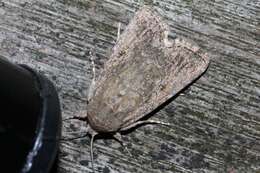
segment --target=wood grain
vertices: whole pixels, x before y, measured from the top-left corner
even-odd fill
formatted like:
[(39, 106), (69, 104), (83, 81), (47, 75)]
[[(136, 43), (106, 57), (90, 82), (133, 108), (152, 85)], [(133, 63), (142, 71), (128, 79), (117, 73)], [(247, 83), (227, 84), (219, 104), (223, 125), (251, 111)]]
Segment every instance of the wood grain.
[[(57, 88), (61, 100), (63, 117), (64, 118), (82, 114), (86, 108), (87, 91), (92, 77), (89, 49), (96, 53), (95, 63), (99, 72), (107, 59), (116, 40), (118, 22), (122, 22), (123, 30), (138, 8), (144, 4), (151, 4), (160, 11), (171, 28), (171, 37), (183, 37), (191, 39), (210, 53), (211, 63), (208, 70), (202, 77), (166, 106), (152, 116), (151, 119), (157, 119), (174, 124), (171, 128), (151, 125), (143, 126), (124, 136), (124, 140), (133, 156), (129, 156), (125, 150), (114, 140), (106, 137), (95, 142), (94, 149), (95, 168), (100, 172), (147, 172), (151, 173), (164, 172), (227, 172), (231, 173), (260, 171), (260, 27), (260, 0), (231, 0), (227, 1), (221, 0), (181, 0), (177, 1), (163, 0), (159, 1), (145, 0), (50, 0), (43, 1), (36, 0), (0, 0), (0, 55), (14, 62), (27, 64), (51, 79)], [(59, 165), (59, 172), (65, 173), (91, 172), (89, 138), (61, 142)], [(85, 127), (84, 123), (76, 121), (64, 121), (63, 126), (63, 137), (73, 137), (84, 133)]]

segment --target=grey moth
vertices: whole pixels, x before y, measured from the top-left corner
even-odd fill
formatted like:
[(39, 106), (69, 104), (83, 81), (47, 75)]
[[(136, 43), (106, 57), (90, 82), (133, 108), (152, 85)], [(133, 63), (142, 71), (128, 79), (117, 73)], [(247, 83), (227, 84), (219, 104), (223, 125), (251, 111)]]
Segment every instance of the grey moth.
[(137, 12), (124, 31), (120, 36), (118, 41), (114, 47), (109, 59), (105, 64), (103, 69), (98, 77), (93, 82), (88, 100), (87, 111), (87, 116), (79, 119), (87, 121), (88, 133), (92, 135), (91, 142), (91, 149), (92, 167), (94, 172), (93, 161), (93, 154), (92, 149), (95, 134), (108, 133), (118, 138), (120, 137), (120, 132), (130, 129), (140, 124), (147, 123), (162, 123), (150, 120), (139, 120), (145, 116), (172, 97), (189, 84), (196, 79), (207, 69), (209, 62), (208, 56), (198, 47), (183, 39), (179, 38), (169, 41), (168, 38), (169, 28), (160, 15), (152, 7), (144, 6)]

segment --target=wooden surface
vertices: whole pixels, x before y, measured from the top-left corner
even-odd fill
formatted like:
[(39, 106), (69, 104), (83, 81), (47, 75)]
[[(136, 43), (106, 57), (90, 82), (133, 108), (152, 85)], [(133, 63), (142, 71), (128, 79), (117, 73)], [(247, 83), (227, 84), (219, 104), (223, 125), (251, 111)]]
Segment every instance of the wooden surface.
[[(82, 114), (86, 108), (87, 91), (92, 77), (89, 50), (93, 49), (96, 54), (95, 61), (99, 72), (107, 58), (116, 40), (118, 22), (122, 23), (123, 29), (132, 17), (136, 9), (145, 4), (153, 5), (160, 11), (171, 27), (171, 37), (186, 37), (192, 40), (209, 52), (211, 60), (209, 68), (202, 77), (166, 106), (150, 118), (158, 119), (174, 124), (172, 128), (161, 126), (149, 125), (138, 128), (123, 137), (133, 157), (129, 156), (125, 150), (114, 140), (107, 137), (95, 141), (94, 148), (94, 164), (97, 172), (147, 172), (151, 173), (188, 172), (214, 172), (243, 173), (260, 172), (260, 27), (260, 0), (217, 0), (183, 0), (175, 1), (165, 0), (159, 1), (145, 0), (50, 0), (0, 0), (0, 55), (14, 62), (27, 64), (48, 77), (56, 85), (61, 101), (63, 118)], [(60, 148), (59, 173), (75, 173), (91, 171), (90, 154), (90, 139), (86, 137), (77, 140), (63, 141)], [(64, 121), (63, 126), (63, 137), (74, 137), (83, 134), (86, 130), (84, 123), (76, 121)]]

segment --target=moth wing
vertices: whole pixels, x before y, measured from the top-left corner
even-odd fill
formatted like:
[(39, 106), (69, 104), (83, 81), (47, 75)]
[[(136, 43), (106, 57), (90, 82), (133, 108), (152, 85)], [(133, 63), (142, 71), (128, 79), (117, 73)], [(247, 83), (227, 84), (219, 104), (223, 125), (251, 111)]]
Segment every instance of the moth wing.
[(172, 42), (168, 42), (168, 26), (162, 20), (155, 10), (148, 7), (144, 7), (137, 13), (120, 37), (118, 42), (115, 46), (109, 60), (107, 61), (103, 70), (97, 81), (97, 87), (94, 94), (94, 98), (102, 98), (94, 101), (96, 105), (102, 105), (99, 109), (106, 108), (108, 113), (103, 113), (103, 119), (107, 125), (112, 122), (118, 129), (126, 127), (137, 121), (155, 109), (197, 78), (205, 71), (209, 63), (209, 58), (197, 47), (182, 39), (176, 39)]

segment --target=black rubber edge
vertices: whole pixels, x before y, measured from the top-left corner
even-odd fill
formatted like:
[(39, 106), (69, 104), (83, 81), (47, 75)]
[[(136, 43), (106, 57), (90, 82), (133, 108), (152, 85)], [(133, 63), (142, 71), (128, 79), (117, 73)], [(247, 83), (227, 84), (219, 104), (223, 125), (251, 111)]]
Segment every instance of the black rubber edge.
[(59, 142), (61, 135), (61, 115), (59, 99), (55, 88), (53, 84), (44, 76), (39, 74), (32, 69), (25, 65), (21, 65), (22, 67), (31, 72), (35, 79), (39, 92), (41, 100), (41, 104), (42, 104), (39, 117), (36, 131), (36, 135), (34, 141), (34, 145), (31, 150), (28, 154), (23, 168), (20, 173), (48, 173), (52, 167), (57, 157), (59, 146)]

